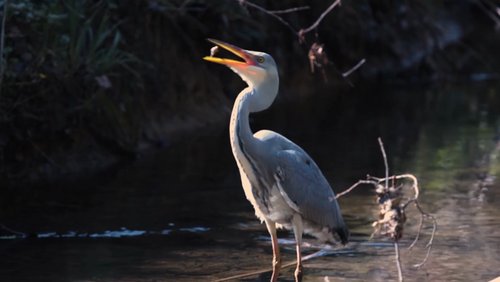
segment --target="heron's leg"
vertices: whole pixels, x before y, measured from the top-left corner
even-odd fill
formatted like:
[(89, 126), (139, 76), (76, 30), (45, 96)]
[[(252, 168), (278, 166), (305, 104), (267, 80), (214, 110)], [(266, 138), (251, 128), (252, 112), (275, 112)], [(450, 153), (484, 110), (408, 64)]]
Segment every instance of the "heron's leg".
[(302, 219), (300, 215), (296, 213), (293, 217), (292, 221), (293, 229), (296, 241), (297, 266), (294, 275), (295, 273), (295, 279), (297, 282), (302, 280), (302, 264), (301, 247), (303, 230)]
[(281, 266), (281, 261), (280, 252), (279, 248), (277, 235), (276, 230), (276, 226), (274, 222), (269, 220), (265, 220), (268, 231), (271, 236), (273, 253), (273, 271), (271, 279), (272, 282), (276, 282), (279, 275), (279, 273)]

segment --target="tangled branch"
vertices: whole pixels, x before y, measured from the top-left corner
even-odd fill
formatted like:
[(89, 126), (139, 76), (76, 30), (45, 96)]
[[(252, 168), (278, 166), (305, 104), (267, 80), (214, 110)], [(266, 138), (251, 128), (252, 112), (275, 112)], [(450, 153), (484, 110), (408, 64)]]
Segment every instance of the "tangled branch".
[[(389, 176), (389, 170), (386, 153), (381, 138), (377, 138), (379, 143), (384, 162), (385, 170), (385, 177), (380, 178), (367, 175), (366, 180), (360, 180), (344, 191), (336, 196), (337, 199), (347, 194), (362, 184), (369, 184), (374, 186), (377, 197), (377, 202), (379, 206), (379, 219), (372, 224), (374, 230), (371, 237), (377, 234), (385, 235), (393, 239), (394, 243), (396, 264), (398, 272), (399, 281), (403, 281), (403, 276), (401, 267), (399, 246), (398, 242), (403, 236), (404, 225), (406, 221), (406, 209), (410, 204), (414, 204), (421, 216), (417, 234), (413, 242), (407, 249), (411, 250), (419, 240), (425, 218), (432, 220), (433, 228), (430, 238), (426, 246), (427, 252), (425, 257), (422, 262), (414, 265), (417, 268), (422, 267), (429, 258), (437, 226), (437, 222), (434, 216), (428, 213), (424, 212), (419, 203), (419, 191), (418, 180), (413, 174), (405, 174)], [(403, 201), (403, 188), (410, 187), (413, 191), (413, 197)], [(410, 180), (411, 186), (405, 185), (404, 180)]]
[(298, 39), (302, 42), (304, 39), (304, 35), (316, 29), (324, 18), (337, 6), (341, 5), (341, 0), (337, 0), (332, 3), (316, 20), (312, 25), (306, 28), (303, 28), (298, 31), (294, 28), (285, 20), (279, 15), (284, 14), (296, 12), (306, 10), (310, 8), (309, 6), (303, 6), (297, 7), (281, 10), (268, 10), (252, 2), (245, 0), (236, 0), (241, 5), (250, 7), (260, 11), (273, 17), (279, 21), (288, 28), (300, 38)]
[[(297, 30), (288, 22), (279, 15), (301, 11), (309, 9), (309, 6), (303, 6), (280, 10), (268, 10), (252, 2), (245, 0), (236, 0), (241, 5), (250, 7), (268, 15), (274, 18), (287, 27), (290, 31), (296, 35), (300, 43), (305, 44), (306, 42), (305, 35), (318, 28), (319, 25), (330, 12), (336, 7), (341, 5), (341, 0), (334, 1), (315, 21), (315, 22), (308, 27)], [(311, 72), (314, 73), (316, 68), (317, 69), (321, 70), (324, 80), (327, 81), (326, 74), (324, 68), (331, 63), (326, 54), (324, 44), (319, 43), (316, 36), (315, 41), (309, 46), (308, 57), (310, 64)], [(365, 63), (365, 59), (361, 59), (355, 66), (344, 72), (339, 72), (344, 79), (352, 86), (352, 83), (346, 78), (359, 68)]]
[(297, 34), (301, 40), (302, 38), (303, 40), (304, 35), (317, 28), (320, 23), (326, 16), (329, 13), (337, 6), (341, 4), (341, 0), (337, 0), (331, 4), (318, 18), (312, 25), (307, 28), (303, 29), (301, 29)]
[(295, 12), (305, 10), (310, 8), (307, 6), (292, 8), (284, 10), (272, 11), (266, 9), (252, 2), (244, 0), (235, 0), (238, 1), (240, 5), (244, 6), (245, 5), (260, 11), (276, 19), (288, 28), (294, 33), (296, 33), (295, 29), (285, 20), (280, 16), (278, 15), (282, 14)]

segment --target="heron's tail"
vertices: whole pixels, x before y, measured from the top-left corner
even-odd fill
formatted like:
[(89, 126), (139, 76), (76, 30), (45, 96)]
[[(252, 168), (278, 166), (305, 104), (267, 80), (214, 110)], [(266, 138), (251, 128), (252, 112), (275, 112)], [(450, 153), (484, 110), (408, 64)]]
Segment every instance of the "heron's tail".
[(349, 231), (347, 227), (347, 226), (344, 225), (338, 228), (335, 228), (335, 230), (340, 239), (341, 243), (344, 245), (346, 245), (348, 243), (349, 239)]

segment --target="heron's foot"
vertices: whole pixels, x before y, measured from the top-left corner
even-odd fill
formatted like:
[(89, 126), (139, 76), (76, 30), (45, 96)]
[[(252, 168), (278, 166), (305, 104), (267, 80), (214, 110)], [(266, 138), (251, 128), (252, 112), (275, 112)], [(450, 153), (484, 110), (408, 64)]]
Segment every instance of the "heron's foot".
[(303, 269), (302, 264), (298, 264), (296, 269), (294, 273), (295, 277), (295, 281), (297, 282), (301, 282), (303, 277)]
[(278, 278), (281, 267), (281, 258), (273, 258), (273, 271), (271, 279), (271, 282), (276, 282)]

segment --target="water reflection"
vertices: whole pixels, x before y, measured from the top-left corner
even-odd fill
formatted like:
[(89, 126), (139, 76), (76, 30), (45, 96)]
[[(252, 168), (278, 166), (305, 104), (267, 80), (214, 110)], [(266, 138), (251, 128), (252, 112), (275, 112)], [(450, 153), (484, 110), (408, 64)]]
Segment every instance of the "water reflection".
[[(267, 230), (255, 219), (252, 209), (245, 199), (230, 151), (226, 126), (204, 130), (190, 140), (137, 162), (120, 166), (101, 177), (79, 183), (50, 185), (36, 190), (21, 187), (14, 193), (3, 190), (0, 222), (27, 235), (24, 239), (5, 230), (1, 230), (0, 251), (0, 281), (38, 280), (159, 281), (205, 281), (268, 268), (271, 260), (271, 249)], [(426, 223), (421, 240), (411, 252), (406, 250), (416, 234), (419, 219), (414, 209), (409, 209), (402, 247), (402, 260), (407, 281), (465, 281), (488, 280), (500, 275), (497, 264), (500, 259), (500, 185), (494, 178), (500, 176), (500, 167), (498, 138), (500, 131), (500, 102), (493, 84), (449, 86), (438, 89), (420, 89), (416, 87), (356, 89), (341, 95), (334, 95), (326, 88), (321, 96), (303, 97), (296, 102), (284, 101), (269, 111), (253, 118), (253, 129), (272, 128), (288, 136), (310, 152), (339, 192), (367, 174), (383, 175), (383, 165), (375, 138), (383, 136), (393, 173), (412, 172), (419, 178), (421, 186), (421, 205), (438, 218), (439, 226), (430, 260), (421, 270), (411, 267), (424, 258), (431, 225)], [(384, 237), (368, 240), (377, 209), (369, 187), (361, 187), (354, 193), (339, 200), (353, 234), (352, 243), (345, 249), (334, 249), (306, 262), (305, 281), (384, 281), (397, 279), (392, 246)], [(286, 232), (279, 232), (285, 262), (294, 260), (293, 236)], [(323, 247), (310, 238), (305, 238), (305, 254), (311, 254)], [(293, 278), (293, 267), (282, 271), (283, 282)], [(267, 280), (267, 273), (242, 279), (246, 281)]]

